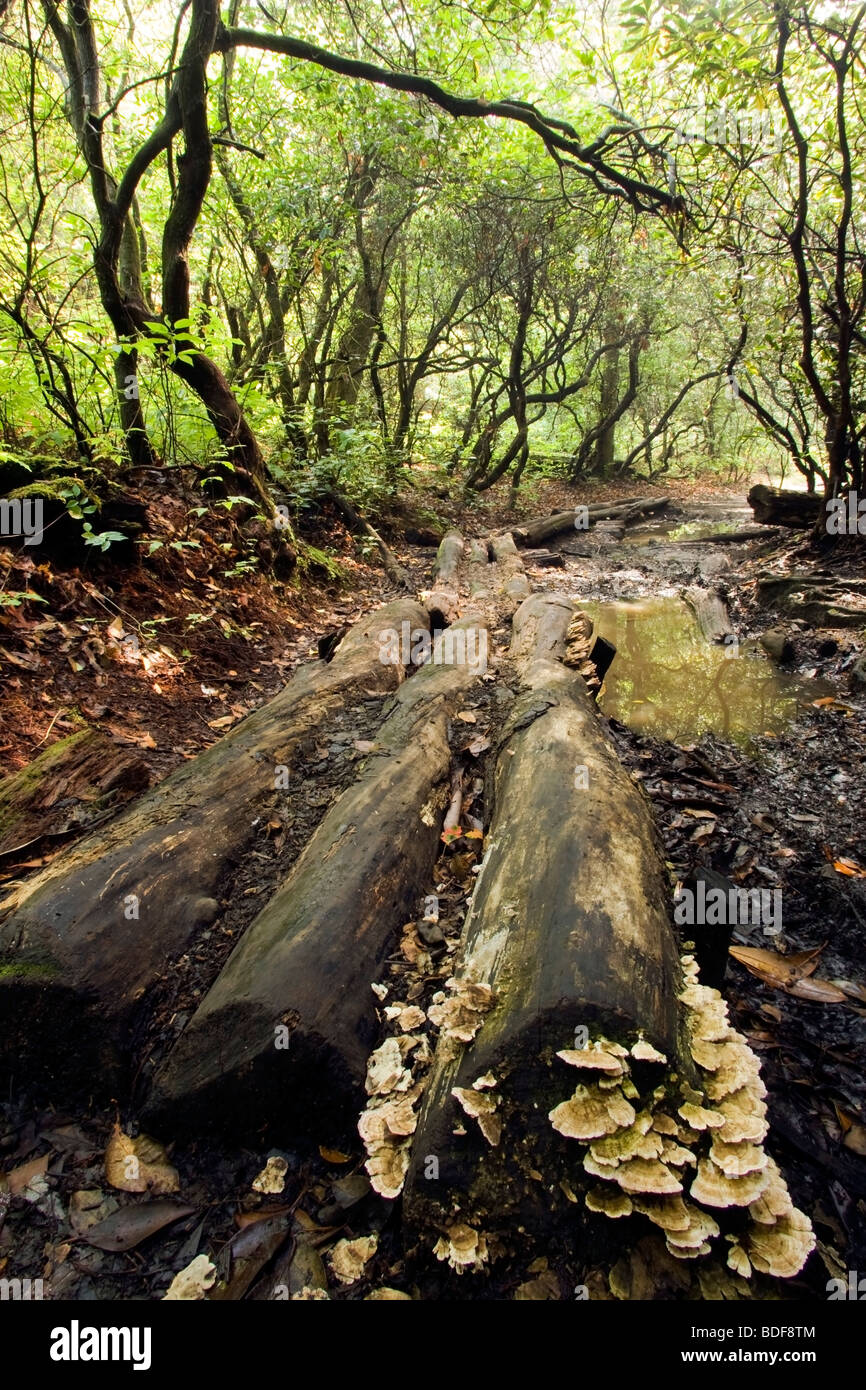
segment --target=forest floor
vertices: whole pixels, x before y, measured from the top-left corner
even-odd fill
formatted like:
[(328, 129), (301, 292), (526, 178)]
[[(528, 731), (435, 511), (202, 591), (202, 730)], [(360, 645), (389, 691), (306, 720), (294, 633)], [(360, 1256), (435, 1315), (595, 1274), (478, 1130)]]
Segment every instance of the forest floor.
[[(780, 889), (785, 908), (782, 933), (768, 937), (759, 926), (738, 928), (724, 986), (734, 1024), (761, 1055), (771, 1126), (768, 1143), (798, 1204), (812, 1218), (819, 1244), (806, 1269), (784, 1292), (793, 1299), (826, 1298), (826, 1281), (866, 1267), (866, 982), (862, 947), (866, 925), (866, 695), (850, 681), (866, 627), (825, 630), (786, 621), (796, 647), (781, 688), (755, 640), (779, 619), (756, 601), (756, 574), (829, 567), (840, 581), (862, 572), (855, 548), (819, 554), (801, 532), (767, 544), (687, 544), (690, 524), (736, 527), (752, 520), (737, 489), (665, 483), (659, 487), (680, 509), (636, 538), (574, 533), (550, 542), (564, 566), (527, 570), (534, 589), (561, 591), (617, 617), (670, 617), (684, 585), (719, 588), (727, 600), (739, 646), (724, 671), (734, 723), (664, 729), (665, 692), (687, 685), (695, 648), (683, 649), (683, 626), (657, 627), (654, 650), (624, 645), (599, 705), (619, 755), (651, 799), (673, 883), (704, 866), (744, 886)], [(442, 1267), (406, 1258), (394, 1205), (371, 1193), (359, 1151), (300, 1151), (291, 1144), (228, 1151), (203, 1142), (168, 1149), (187, 1214), (167, 1227), (132, 1229), (138, 1200), (106, 1180), (105, 1153), (115, 1123), (134, 1133), (135, 1103), (62, 1112), (22, 1092), (0, 1110), (0, 1276), (44, 1277), (53, 1297), (88, 1299), (160, 1298), (174, 1274), (202, 1251), (216, 1259), (229, 1299), (302, 1296), (362, 1299), (383, 1286), (415, 1298), (569, 1298), (593, 1273), (555, 1246), (527, 1269), (505, 1259), (491, 1276), (445, 1277)], [(335, 517), (308, 538), (337, 554), (341, 579), (311, 569), (297, 585), (233, 569), (234, 524), (227, 513), (195, 532), (195, 546), (169, 546), (186, 524), (180, 499), (148, 499), (153, 535), (166, 543), (145, 563), (123, 569), (102, 556), (87, 568), (17, 554), (4, 588), (37, 593), (44, 601), (3, 609), (0, 621), (0, 752), (5, 772), (22, 767), (51, 742), (87, 724), (136, 749), (156, 782), (278, 691), (298, 665), (317, 655), (317, 642), (396, 594), (373, 554), (363, 555)], [(504, 489), (468, 508), (428, 494), (424, 505), (468, 535), (486, 534), (559, 507), (647, 493), (646, 484), (580, 491), (540, 481), (514, 510)], [(269, 879), (283, 878), (320, 811), (352, 770), (323, 758), (293, 823), (266, 845)], [(452, 953), (472, 880), (464, 849), (450, 846), (437, 869), (436, 892), (454, 907)], [(222, 961), (206, 952), (198, 968), (167, 994), (155, 1026), (170, 1034)], [(324, 1254), (339, 1240), (373, 1234), (379, 1243), (360, 1280), (344, 1285)], [(86, 816), (53, 840), (0, 860), (0, 884), (41, 866), (85, 826)], [(87, 1244), (87, 1229), (120, 1209), (129, 1211), (131, 1245), (121, 1254)], [(435, 546), (408, 546), (395, 528), (388, 541), (421, 590), (428, 584)], [(269, 1155), (286, 1159), (284, 1188), (267, 1196), (251, 1187)], [(751, 689), (757, 674), (763, 703), (738, 725), (740, 684)], [(484, 762), (484, 709), (477, 728), (479, 767)], [(651, 685), (662, 667), (674, 668), (671, 682)], [(418, 979), (407, 998), (421, 998), (427, 985)]]

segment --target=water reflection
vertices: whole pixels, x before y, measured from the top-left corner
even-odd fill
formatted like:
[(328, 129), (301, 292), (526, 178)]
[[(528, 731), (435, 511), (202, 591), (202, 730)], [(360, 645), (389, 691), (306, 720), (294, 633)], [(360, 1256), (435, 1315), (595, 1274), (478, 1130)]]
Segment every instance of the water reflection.
[(639, 731), (674, 742), (690, 741), (709, 731), (727, 740), (743, 744), (753, 734), (778, 733), (796, 717), (800, 705), (833, 691), (828, 682), (799, 680), (780, 671), (752, 642), (735, 649), (708, 644), (700, 634), (690, 609), (678, 598), (656, 598), (631, 601), (588, 603), (582, 605), (595, 622), (597, 633), (615, 645), (618, 653), (607, 675), (599, 703), (604, 712)]

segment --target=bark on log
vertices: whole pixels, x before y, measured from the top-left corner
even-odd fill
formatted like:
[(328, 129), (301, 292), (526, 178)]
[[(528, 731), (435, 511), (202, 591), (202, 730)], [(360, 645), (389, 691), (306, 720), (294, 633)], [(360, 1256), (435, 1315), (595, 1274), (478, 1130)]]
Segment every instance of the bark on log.
[(701, 633), (709, 643), (722, 644), (734, 636), (733, 630), (725, 603), (716, 591), (695, 586), (683, 590), (683, 599), (694, 613)]
[[(542, 518), (537, 518), (512, 528), (512, 534), (519, 545), (527, 547), (534, 547), (556, 535), (576, 529), (577, 507)], [(588, 506), (587, 511), (590, 524), (606, 519), (624, 518), (628, 523), (642, 516), (662, 511), (670, 505), (666, 497), (647, 497), (613, 504), (601, 503)]]
[(442, 544), (434, 573), (434, 588), (425, 600), (428, 612), (450, 619), (457, 614), (478, 620), (487, 628), (493, 628), (513, 613), (518, 605), (531, 591), (523, 560), (509, 532), (488, 539), (473, 539), (464, 544), (457, 533), (451, 533)]
[(790, 527), (809, 527), (817, 522), (821, 513), (822, 501), (818, 494), (772, 488), (762, 484), (756, 484), (749, 491), (748, 500), (757, 522)]
[(450, 529), (443, 538), (439, 546), (433, 572), (431, 589), (426, 600), (426, 607), (428, 612), (447, 623), (453, 621), (457, 614), (459, 606), (459, 568), (464, 555), (464, 542), (460, 532)]
[(540, 549), (525, 552), (523, 558), (526, 565), (542, 568), (564, 568), (565, 562), (562, 554), (545, 549)]
[[(469, 619), (449, 629), (435, 644), (433, 659), (400, 688), (393, 711), (379, 731), (366, 773), (330, 809), (280, 889), (250, 927), (158, 1074), (148, 1110), (148, 1124), (172, 1134), (190, 1126), (198, 1132), (228, 1128), (251, 1135), (263, 1126), (290, 1122), (316, 1136), (338, 1138), (351, 1131), (364, 1102), (365, 1065), (379, 1029), (371, 985), (379, 979), (395, 936), (432, 872), (445, 810), (451, 797), (448, 722), (458, 700), (483, 671), (483, 661), (471, 659), (444, 664), (458, 632), (474, 653), (484, 650), (481, 629)], [(286, 1047), (278, 1046), (282, 1027)]]
[(275, 765), (290, 763), (294, 749), (352, 700), (393, 691), (403, 678), (403, 667), (382, 660), (382, 633), (430, 629), (426, 612), (408, 598), (384, 606), (351, 628), (329, 663), (315, 662), (301, 669), (280, 694), (114, 819), (0, 901), (0, 999), (6, 1024), (0, 1043), (0, 1075), (29, 1057), (33, 1068), (43, 1061), (50, 1072), (69, 1045), (70, 1029), (75, 1029), (78, 1072), (83, 1072), (88, 1044), (102, 1057), (104, 1041), (118, 1045), (137, 1004), (168, 967), (218, 915), (217, 897), (230, 885), (232, 872), (256, 836), (257, 818), (275, 803)]
[[(604, 734), (584, 682), (560, 662), (575, 607), (567, 600), (532, 597), (515, 616), (512, 652), (522, 685), (498, 746), (494, 809), (487, 850), (465, 927), (455, 976), (491, 989), (494, 1003), (468, 1047), (442, 1029), (415, 1141), (403, 1207), (414, 1232), (481, 1215), (502, 1231), (516, 1218), (537, 1227), (549, 1227), (554, 1205), (545, 1164), (560, 1143), (546, 1116), (568, 1091), (568, 1070), (552, 1053), (573, 1046), (576, 1027), (598, 1028), (617, 1040), (643, 1032), (670, 1057), (677, 1056), (677, 951), (667, 909), (663, 862), (647, 803), (619, 762)], [(493, 1077), (503, 1131), (501, 1143), (489, 1146), (452, 1096), (453, 1087), (468, 1089), (488, 1073)], [(539, 1154), (545, 1182), (527, 1177)], [(436, 1155), (438, 1178), (431, 1180), (427, 1159)], [(461, 1119), (469, 1133), (454, 1135)]]
[(59, 741), (41, 753), (24, 768), (0, 781), (0, 856), (7, 856), (36, 844), (41, 838), (65, 836), (72, 831), (82, 832), (90, 822), (103, 819), (126, 800), (147, 788), (150, 777), (148, 766), (134, 750), (117, 743), (97, 729), (85, 728)]

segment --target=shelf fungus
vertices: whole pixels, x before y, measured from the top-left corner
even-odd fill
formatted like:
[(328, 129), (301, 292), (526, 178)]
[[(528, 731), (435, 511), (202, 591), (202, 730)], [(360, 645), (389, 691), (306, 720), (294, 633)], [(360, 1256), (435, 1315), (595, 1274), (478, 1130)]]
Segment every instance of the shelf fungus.
[(665, 1064), (668, 1060), (665, 1054), (659, 1051), (648, 1042), (641, 1037), (633, 1046), (630, 1054), (633, 1059), (640, 1061)]
[[(787, 1279), (800, 1272), (816, 1242), (808, 1218), (794, 1207), (781, 1174), (762, 1146), (768, 1130), (764, 1088), (758, 1058), (729, 1021), (727, 1007), (719, 993), (700, 984), (694, 958), (683, 959), (684, 987), (678, 996), (685, 1010), (683, 1035), (692, 1063), (674, 1070), (663, 1055), (641, 1037), (627, 1050), (601, 1036), (578, 1050), (564, 1050), (556, 1054), (564, 1061), (593, 1074), (548, 1115), (557, 1132), (581, 1143), (583, 1174), (599, 1181), (585, 1191), (586, 1211), (615, 1219), (631, 1215), (645, 1218), (662, 1231), (668, 1256), (689, 1261), (710, 1257), (706, 1287), (728, 1289), (726, 1296), (741, 1297), (745, 1279), (757, 1273)], [(631, 1074), (631, 1062), (669, 1066), (662, 1084), (641, 1094)], [(725, 1229), (729, 1247), (726, 1258), (713, 1243)]]
[(493, 1005), (494, 995), (490, 986), (479, 982), (451, 977), (446, 984), (452, 996), (434, 1004), (427, 1011), (427, 1019), (440, 1029), (442, 1035), (466, 1044), (471, 1043), (482, 1024), (484, 1015)]
[(623, 1075), (624, 1067), (621, 1059), (608, 1050), (604, 1044), (600, 1044), (577, 1050), (559, 1050), (556, 1055), (563, 1061), (572, 1066), (588, 1070), (599, 1070), (615, 1077)]
[(612, 1219), (618, 1219), (631, 1214), (634, 1209), (634, 1204), (628, 1194), (620, 1190), (598, 1186), (589, 1189), (586, 1194), (585, 1203), (588, 1210), (606, 1215)]
[(554, 1129), (566, 1137), (587, 1140), (599, 1138), (633, 1122), (636, 1113), (619, 1088), (605, 1092), (594, 1086), (578, 1085), (572, 1097), (549, 1112), (549, 1117)]
[(485, 1234), (464, 1223), (456, 1223), (447, 1229), (434, 1246), (434, 1253), (440, 1261), (446, 1261), (459, 1275), (469, 1270), (475, 1272), (481, 1271), (488, 1259), (489, 1253)]
[(502, 1132), (502, 1117), (496, 1113), (500, 1099), (489, 1092), (455, 1087), (451, 1093), (457, 1100), (466, 1114), (477, 1121), (482, 1134), (492, 1147), (498, 1145)]
[(411, 1137), (417, 1128), (418, 1118), (415, 1107), (423, 1089), (423, 1083), (416, 1083), (407, 1089), (412, 1081), (412, 1073), (403, 1067), (403, 1051), (398, 1038), (389, 1038), (371, 1056), (368, 1063), (367, 1089), (371, 1099), (367, 1109), (361, 1113), (358, 1123), (358, 1131), (368, 1155), (365, 1166), (374, 1190), (385, 1198), (393, 1199), (400, 1195), (408, 1168)]

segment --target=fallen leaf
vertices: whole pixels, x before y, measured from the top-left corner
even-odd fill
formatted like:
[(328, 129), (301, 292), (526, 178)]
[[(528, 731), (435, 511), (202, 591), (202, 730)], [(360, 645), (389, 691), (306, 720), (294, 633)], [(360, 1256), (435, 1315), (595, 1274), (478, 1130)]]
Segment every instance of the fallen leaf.
[(320, 1155), (326, 1162), (336, 1164), (344, 1164), (350, 1161), (351, 1155), (346, 1154), (339, 1150), (320, 1145), (319, 1150)]
[(796, 982), (801, 980), (817, 967), (817, 958), (823, 946), (812, 951), (783, 956), (775, 952), (762, 948), (743, 947), (731, 946), (728, 952), (752, 973), (772, 986), (789, 990)]
[(109, 1184), (116, 1189), (134, 1193), (152, 1192), (158, 1196), (179, 1191), (179, 1179), (177, 1171), (169, 1162), (164, 1147), (144, 1133), (133, 1139), (122, 1131), (119, 1125), (115, 1124), (105, 1154), (105, 1172)]
[(862, 1156), (866, 1156), (866, 1126), (859, 1124), (852, 1124), (844, 1136), (843, 1143), (845, 1147)]
[(7, 1176), (9, 1191), (14, 1196), (20, 1195), (29, 1185), (32, 1179), (45, 1173), (51, 1158), (51, 1154), (45, 1154), (26, 1163), (12, 1170)]
[(815, 1002), (828, 1003), (845, 1003), (847, 998), (843, 991), (839, 989), (827, 980), (811, 978), (800, 980), (790, 986), (787, 992), (795, 996)]
[(465, 711), (458, 711), (456, 717), (463, 722), (469, 724), (477, 724), (477, 717), (473, 712), (464, 710)]
[(486, 737), (479, 734), (465, 745), (465, 751), (468, 751), (473, 757), (477, 757), (483, 752), (489, 749), (491, 745), (490, 740)]
[(125, 1206), (91, 1229), (83, 1238), (89, 1244), (106, 1251), (125, 1251), (133, 1248), (164, 1227), (195, 1211), (194, 1206), (166, 1201), (155, 1201)]
[(866, 877), (866, 869), (859, 865), (853, 860), (845, 858), (840, 858), (833, 861), (832, 866), (836, 872), (844, 876), (861, 877)]
[(240, 1230), (245, 1229), (250, 1226), (278, 1215), (282, 1215), (291, 1211), (291, 1206), (266, 1206), (256, 1211), (244, 1212), (236, 1212), (235, 1217), (235, 1223)]

